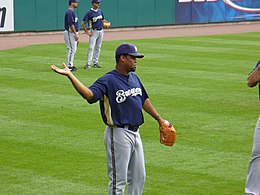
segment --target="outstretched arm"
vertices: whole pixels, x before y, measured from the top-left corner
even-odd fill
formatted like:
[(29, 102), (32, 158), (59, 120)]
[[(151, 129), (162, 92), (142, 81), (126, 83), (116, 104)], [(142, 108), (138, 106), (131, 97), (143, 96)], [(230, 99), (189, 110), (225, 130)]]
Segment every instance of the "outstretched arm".
[(164, 121), (156, 111), (148, 98), (147, 98), (144, 103), (143, 105), (143, 109), (156, 120), (158, 120), (156, 121), (160, 124), (159, 125), (163, 123)]
[(83, 98), (87, 100), (91, 100), (93, 98), (93, 94), (91, 90), (82, 84), (72, 73), (64, 63), (62, 64), (64, 68), (65, 69), (61, 69), (57, 67), (54, 65), (51, 66), (51, 69), (55, 72), (68, 77), (68, 79), (69, 79), (76, 90)]

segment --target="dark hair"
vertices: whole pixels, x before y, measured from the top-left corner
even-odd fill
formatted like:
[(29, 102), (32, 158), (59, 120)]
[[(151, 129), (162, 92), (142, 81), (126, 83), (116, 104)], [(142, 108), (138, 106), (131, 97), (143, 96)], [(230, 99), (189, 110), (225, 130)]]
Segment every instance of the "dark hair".
[(117, 63), (118, 63), (120, 56), (121, 55), (115, 55), (116, 64)]

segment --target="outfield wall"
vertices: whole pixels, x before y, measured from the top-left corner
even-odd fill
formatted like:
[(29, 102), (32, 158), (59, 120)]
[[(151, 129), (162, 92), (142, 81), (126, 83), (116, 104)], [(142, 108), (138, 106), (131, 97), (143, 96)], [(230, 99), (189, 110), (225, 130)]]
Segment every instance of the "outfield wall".
[[(260, 20), (260, 1), (252, 0), (162, 0), (103, 0), (101, 4), (101, 8), (104, 12), (106, 19), (112, 23), (112, 27), (128, 27), (151, 26), (166, 25), (185, 24), (240, 21), (245, 21)], [(67, 0), (28, 0), (24, 1), (20, 0), (0, 0), (0, 32), (9, 32), (44, 31), (63, 30), (63, 22), (64, 14), (68, 6)], [(91, 0), (81, 0), (76, 11), (80, 21), (83, 17), (85, 13), (91, 6)]]

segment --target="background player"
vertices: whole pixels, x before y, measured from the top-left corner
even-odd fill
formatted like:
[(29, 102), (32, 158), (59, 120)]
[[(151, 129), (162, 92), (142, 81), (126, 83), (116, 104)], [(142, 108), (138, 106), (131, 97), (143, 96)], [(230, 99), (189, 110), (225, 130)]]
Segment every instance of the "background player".
[[(103, 22), (107, 22), (104, 18), (103, 10), (99, 9), (101, 1), (102, 0), (92, 0), (92, 7), (85, 15), (81, 23), (83, 28), (87, 35), (89, 35), (89, 45), (86, 64), (84, 68), (90, 68), (93, 59), (93, 67), (96, 68), (101, 68), (101, 67), (98, 63), (99, 58), (104, 34), (103, 27)], [(86, 26), (87, 22), (89, 27), (88, 29)]]
[(152, 105), (142, 84), (135, 72), (137, 63), (136, 58), (143, 58), (144, 56), (138, 53), (136, 47), (131, 44), (121, 44), (116, 50), (115, 54), (116, 62), (115, 70), (111, 71), (100, 78), (92, 85), (88, 88), (83, 85), (63, 64), (64, 69), (60, 69), (55, 66), (51, 67), (53, 71), (68, 77), (79, 94), (90, 103), (100, 102), (100, 109), (103, 121), (106, 125), (105, 135), (104, 137), (106, 149), (107, 159), (108, 175), (110, 180), (108, 189), (110, 195), (114, 194), (123, 195), (126, 184), (128, 184), (128, 195), (141, 195), (143, 190), (146, 176), (143, 147), (139, 132), (139, 128), (144, 122), (142, 111), (143, 109), (158, 121), (159, 125), (165, 122), (156, 111)]
[(77, 48), (78, 42), (79, 44), (79, 40), (78, 29), (79, 31), (78, 22), (78, 18), (74, 10), (77, 7), (80, 0), (69, 0), (69, 7), (65, 14), (64, 21), (65, 30), (64, 35), (64, 39), (67, 46), (67, 65), (70, 70), (71, 71), (75, 71), (77, 70), (75, 66), (74, 65), (74, 58)]
[[(258, 120), (255, 129), (254, 135), (254, 139), (252, 152), (251, 159), (249, 164), (247, 177), (246, 184), (246, 188), (245, 190), (247, 195), (259, 195), (260, 193), (260, 117), (259, 115)], [(248, 86), (251, 87), (259, 86), (259, 100), (260, 100), (260, 85), (259, 85), (260, 81), (260, 62), (259, 60), (256, 66), (253, 71), (249, 74), (248, 79)]]

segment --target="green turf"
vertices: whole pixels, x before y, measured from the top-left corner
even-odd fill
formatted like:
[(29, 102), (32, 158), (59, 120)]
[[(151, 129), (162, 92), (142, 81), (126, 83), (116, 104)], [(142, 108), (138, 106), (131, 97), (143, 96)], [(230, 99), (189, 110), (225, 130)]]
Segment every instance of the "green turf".
[[(259, 104), (257, 88), (249, 89), (246, 84), (247, 75), (252, 69), (259, 58), (260, 33), (247, 33), (243, 34), (208, 36), (198, 37), (184, 37), (122, 41), (104, 41), (100, 61), (101, 69), (83, 70), (88, 44), (82, 42), (75, 57), (75, 64), (79, 69), (75, 74), (82, 82), (88, 86), (100, 76), (114, 68), (114, 50), (121, 42), (130, 42), (136, 44), (139, 48), (139, 52), (144, 54), (145, 58), (138, 61), (137, 72), (147, 90), (153, 104), (162, 117), (168, 119), (175, 125), (178, 135), (176, 144), (172, 147), (166, 147), (159, 144), (158, 124), (145, 113), (145, 124), (140, 128), (144, 146), (147, 174), (147, 179), (143, 195), (195, 195), (243, 195), (248, 163), (250, 159), (254, 128), (259, 112)], [(4, 51), (0, 51), (0, 107), (1, 111), (0, 116), (1, 129), (0, 140), (0, 194), (87, 194), (96, 195), (107, 194), (107, 186), (108, 182), (105, 153), (103, 141), (104, 125), (100, 117), (98, 104), (88, 105), (75, 91), (68, 80), (50, 70), (50, 65), (54, 64), (59, 65), (65, 61), (65, 44), (49, 44), (47, 45), (36, 45)]]

